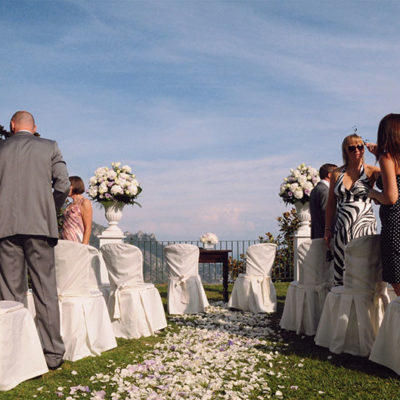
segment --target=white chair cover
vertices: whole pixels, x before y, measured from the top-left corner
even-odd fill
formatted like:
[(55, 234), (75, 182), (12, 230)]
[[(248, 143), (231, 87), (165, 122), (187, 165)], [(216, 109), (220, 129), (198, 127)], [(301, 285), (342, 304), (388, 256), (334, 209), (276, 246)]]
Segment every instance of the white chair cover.
[(246, 273), (239, 274), (235, 281), (231, 296), (228, 303), (229, 307), (255, 313), (268, 313), (276, 311), (277, 303), (275, 288), (271, 280), (271, 273), (276, 252), (276, 245), (270, 243), (254, 244), (248, 247), (246, 253)]
[(209, 304), (198, 272), (199, 254), (199, 247), (189, 244), (174, 244), (164, 247), (164, 253), (167, 265), (169, 279), (168, 284), (168, 310), (170, 314), (193, 314), (203, 312)]
[(400, 297), (397, 297), (389, 304), (384, 316), (382, 323), (377, 334), (376, 339), (373, 345), (369, 359), (372, 361), (385, 366), (391, 369), (400, 375), (400, 332), (399, 328), (400, 324)]
[(48, 370), (38, 334), (31, 314), (21, 303), (13, 301), (0, 301), (0, 390), (4, 391), (9, 390), (16, 386), (21, 382), (46, 373)]
[(140, 249), (133, 245), (122, 243), (115, 243), (113, 244), (106, 244), (101, 247), (101, 252), (108, 271), (111, 288), (108, 304), (108, 309), (112, 322), (114, 332), (117, 337), (128, 338), (138, 338), (144, 336), (150, 336), (155, 332), (166, 327), (167, 324), (161, 298), (157, 289), (152, 283), (145, 283), (143, 279), (143, 257)]
[(303, 242), (298, 249), (299, 273), (299, 281), (293, 281), (289, 286), (285, 302), (284, 309), (280, 323), (282, 329), (294, 331), (298, 334), (314, 335), (316, 331), (327, 293), (332, 285), (333, 275), (332, 263), (326, 261), (326, 245), (323, 239), (310, 239)]
[(60, 239), (55, 249), (55, 256), (57, 287), (59, 298), (61, 325), (61, 333), (66, 349), (64, 356), (66, 360), (75, 361), (84, 357), (100, 355), (104, 351), (111, 349), (117, 346), (104, 298), (97, 285), (96, 270), (98, 263), (98, 253), (95, 248), (75, 242)]
[(338, 354), (344, 352), (355, 355), (366, 356), (370, 353), (377, 332), (383, 317), (384, 311), (388, 303), (386, 284), (382, 282), (382, 273), (380, 253), (380, 235), (372, 235), (354, 239), (345, 247), (345, 261), (344, 286), (335, 287), (327, 296), (316, 334), (315, 344), (329, 348), (331, 352)]

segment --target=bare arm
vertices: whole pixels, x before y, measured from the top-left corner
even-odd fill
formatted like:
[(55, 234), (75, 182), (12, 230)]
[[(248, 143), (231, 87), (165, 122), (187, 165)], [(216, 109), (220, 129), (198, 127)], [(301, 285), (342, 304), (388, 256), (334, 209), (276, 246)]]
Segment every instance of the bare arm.
[(384, 154), (379, 158), (379, 162), (381, 169), (384, 190), (383, 192), (379, 192), (373, 189), (369, 193), (369, 197), (376, 200), (381, 204), (390, 205), (394, 204), (398, 199), (398, 189), (396, 179), (396, 166), (392, 158), (389, 154)]
[(379, 167), (365, 164), (365, 170), (370, 182), (371, 186), (374, 186), (375, 183), (381, 173), (381, 169)]
[(82, 204), (81, 207), (81, 212), (84, 228), (83, 238), (82, 243), (85, 244), (89, 244), (92, 226), (92, 207), (91, 202), (87, 199), (85, 199)]
[(330, 247), (330, 243), (332, 236), (332, 232), (333, 220), (336, 213), (337, 201), (334, 193), (334, 189), (339, 173), (336, 171), (332, 173), (330, 181), (328, 200), (327, 204), (325, 222), (325, 226), (324, 239), (329, 249)]

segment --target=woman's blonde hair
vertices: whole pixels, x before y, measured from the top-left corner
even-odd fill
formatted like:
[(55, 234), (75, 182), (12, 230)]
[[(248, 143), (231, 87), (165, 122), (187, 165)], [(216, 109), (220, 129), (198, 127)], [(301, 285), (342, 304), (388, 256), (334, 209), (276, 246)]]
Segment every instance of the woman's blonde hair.
[[(342, 143), (342, 155), (344, 166), (345, 168), (348, 164), (348, 151), (347, 147), (348, 145), (348, 141), (351, 139), (359, 139), (362, 141), (363, 141), (361, 137), (358, 135), (354, 133), (345, 137)], [(364, 154), (362, 158), (362, 159), (364, 163)]]
[(377, 135), (377, 151), (376, 158), (378, 159), (382, 154), (389, 153), (395, 163), (398, 167), (400, 164), (400, 114), (394, 114), (392, 113), (385, 116), (380, 122)]

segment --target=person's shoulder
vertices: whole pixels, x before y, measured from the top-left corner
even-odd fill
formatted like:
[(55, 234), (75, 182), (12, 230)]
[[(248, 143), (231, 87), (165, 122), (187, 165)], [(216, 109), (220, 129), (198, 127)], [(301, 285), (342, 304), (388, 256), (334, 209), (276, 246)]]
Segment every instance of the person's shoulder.
[(47, 139), (48, 138), (36, 137), (35, 136), (33, 137), (36, 142), (44, 145), (53, 146), (56, 142), (55, 140)]
[(332, 175), (335, 179), (336, 180), (339, 175), (344, 172), (345, 168), (344, 166), (341, 166), (336, 168), (332, 171)]
[(84, 197), (83, 196), (82, 203), (81, 202), (82, 206), (87, 207), (91, 207), (91, 202), (88, 198)]
[(343, 164), (342, 166), (336, 167), (333, 171), (332, 173), (334, 174), (338, 174), (342, 173), (345, 169), (345, 167)]
[(379, 172), (380, 170), (381, 169), (377, 166), (370, 165), (368, 164), (364, 164), (364, 169), (367, 176), (370, 176), (376, 172)]

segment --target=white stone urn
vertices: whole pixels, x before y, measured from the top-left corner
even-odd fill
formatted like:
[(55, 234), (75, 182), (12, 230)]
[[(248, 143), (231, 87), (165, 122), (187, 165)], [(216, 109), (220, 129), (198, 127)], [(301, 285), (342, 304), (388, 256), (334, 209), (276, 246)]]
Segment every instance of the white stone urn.
[(109, 237), (115, 236), (116, 237), (120, 237), (124, 235), (118, 224), (122, 217), (122, 210), (126, 203), (116, 202), (111, 202), (103, 204), (105, 211), (105, 216), (107, 220), (109, 225), (102, 235), (106, 235)]
[(296, 233), (296, 236), (307, 236), (309, 237), (311, 233), (310, 225), (311, 221), (311, 217), (309, 205), (309, 201), (303, 204), (303, 203), (299, 201), (294, 204), (297, 212), (297, 216), (300, 222), (300, 225)]

